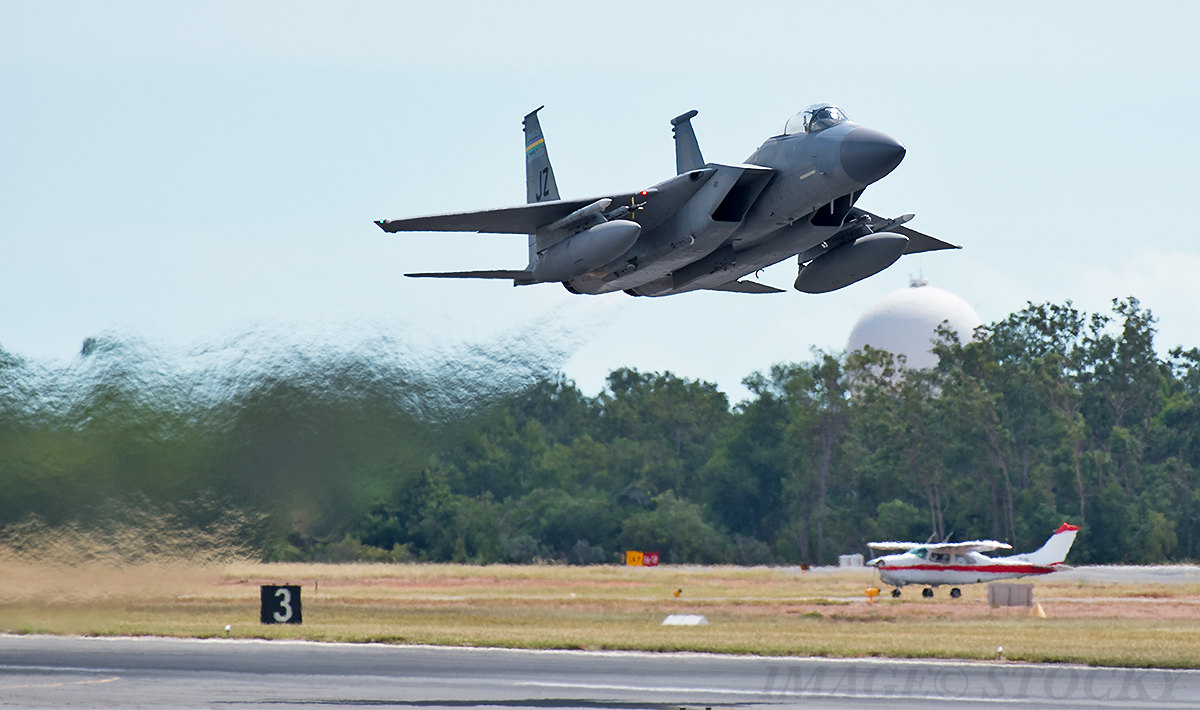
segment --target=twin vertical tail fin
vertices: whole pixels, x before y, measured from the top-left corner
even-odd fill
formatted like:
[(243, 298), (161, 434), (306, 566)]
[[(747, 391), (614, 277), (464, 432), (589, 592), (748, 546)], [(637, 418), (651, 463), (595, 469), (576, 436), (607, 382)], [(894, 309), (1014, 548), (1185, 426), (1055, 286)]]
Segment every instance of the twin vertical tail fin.
[(527, 202), (531, 204), (544, 201), (560, 199), (553, 171), (548, 155), (537, 115), (544, 106), (528, 114), (523, 121), (524, 130), (527, 185)]
[(1019, 556), (1032, 564), (1046, 566), (1053, 566), (1061, 564), (1065, 559), (1076, 537), (1079, 527), (1064, 522), (1038, 551)]
[(677, 175), (701, 168), (705, 165), (694, 131), (689, 120), (698, 114), (697, 110), (692, 110), (671, 120), (675, 141), (677, 169)]
[[(531, 204), (540, 202), (560, 199), (560, 197), (537, 114), (545, 106), (541, 106), (524, 117), (523, 122), (524, 129), (527, 190), (527, 203)], [(536, 249), (536, 234), (530, 234), (528, 243), (529, 263), (527, 270), (532, 270), (537, 258)]]
[[(531, 204), (561, 199), (537, 115), (544, 105), (526, 115), (523, 120), (525, 143), (527, 194), (527, 203)], [(690, 122), (699, 112), (692, 110), (671, 120), (675, 139), (677, 175), (701, 168), (705, 165), (695, 134)], [(537, 260), (537, 242), (535, 234), (530, 234), (528, 243), (529, 263), (526, 270), (532, 270)]]

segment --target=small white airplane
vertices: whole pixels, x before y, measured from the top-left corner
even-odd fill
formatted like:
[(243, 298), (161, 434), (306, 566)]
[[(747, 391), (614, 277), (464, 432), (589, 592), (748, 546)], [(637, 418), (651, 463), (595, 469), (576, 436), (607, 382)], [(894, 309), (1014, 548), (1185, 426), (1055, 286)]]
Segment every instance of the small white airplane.
[[(911, 584), (925, 585), (922, 595), (927, 598), (934, 596), (932, 586), (972, 584), (1026, 576), (1047, 574), (1065, 568), (1062, 564), (1072, 545), (1079, 527), (1064, 522), (1041, 548), (1034, 552), (995, 558), (984, 556), (982, 552), (1003, 549), (1012, 549), (1010, 544), (990, 540), (932, 544), (897, 542), (871, 542), (868, 547), (878, 550), (905, 550), (901, 553), (879, 556), (865, 563), (877, 569), (883, 583), (893, 586), (892, 597), (900, 597), (900, 587)], [(955, 585), (949, 594), (953, 598), (961, 597), (961, 590)]]

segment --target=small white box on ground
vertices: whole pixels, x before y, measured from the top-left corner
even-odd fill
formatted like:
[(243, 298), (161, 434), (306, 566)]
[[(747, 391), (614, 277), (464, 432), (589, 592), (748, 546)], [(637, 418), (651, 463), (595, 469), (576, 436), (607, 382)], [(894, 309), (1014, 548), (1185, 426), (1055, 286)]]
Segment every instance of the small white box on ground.
[(687, 626), (710, 625), (705, 616), (701, 615), (686, 615), (672, 614), (667, 617), (662, 624), (665, 626)]
[(857, 554), (839, 555), (838, 562), (838, 567), (860, 567), (864, 566), (864, 555), (855, 553)]

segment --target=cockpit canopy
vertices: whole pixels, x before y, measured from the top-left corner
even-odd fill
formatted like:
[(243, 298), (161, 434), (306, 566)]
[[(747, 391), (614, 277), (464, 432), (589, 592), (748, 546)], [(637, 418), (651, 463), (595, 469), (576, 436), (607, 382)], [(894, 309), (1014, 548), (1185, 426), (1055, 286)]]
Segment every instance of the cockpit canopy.
[(823, 103), (812, 105), (789, 119), (784, 126), (782, 135), (792, 135), (802, 133), (814, 133), (824, 129), (850, 120), (841, 110), (832, 104)]

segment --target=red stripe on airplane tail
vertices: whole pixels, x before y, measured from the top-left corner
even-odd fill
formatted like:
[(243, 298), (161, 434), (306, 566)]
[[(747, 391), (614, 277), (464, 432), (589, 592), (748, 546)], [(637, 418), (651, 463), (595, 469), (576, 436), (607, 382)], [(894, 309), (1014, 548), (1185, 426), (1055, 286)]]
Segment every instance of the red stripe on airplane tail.
[(1077, 526), (1071, 525), (1065, 522), (1055, 531), (1055, 535), (1063, 532), (1072, 531), (1078, 531), (1080, 528)]

